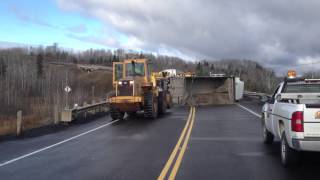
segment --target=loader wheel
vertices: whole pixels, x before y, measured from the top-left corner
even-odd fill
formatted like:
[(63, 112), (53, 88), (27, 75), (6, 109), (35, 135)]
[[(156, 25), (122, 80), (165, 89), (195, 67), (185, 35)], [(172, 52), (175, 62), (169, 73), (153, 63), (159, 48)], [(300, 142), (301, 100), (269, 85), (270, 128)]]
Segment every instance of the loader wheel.
[(159, 109), (158, 110), (160, 115), (164, 114), (165, 112), (166, 114), (167, 105), (165, 97), (166, 99), (166, 97), (164, 93), (162, 92), (160, 93), (159, 94), (158, 101), (158, 105)]
[(137, 112), (133, 111), (134, 112), (127, 112), (127, 113), (129, 117), (133, 117), (137, 116)]
[(158, 114), (158, 106), (156, 98), (154, 98), (153, 93), (150, 91), (149, 91), (144, 94), (144, 117), (151, 119), (153, 119), (157, 118)]
[(112, 120), (117, 120), (118, 119), (122, 120), (124, 117), (124, 112), (121, 112), (120, 110), (113, 107), (110, 107), (110, 113)]

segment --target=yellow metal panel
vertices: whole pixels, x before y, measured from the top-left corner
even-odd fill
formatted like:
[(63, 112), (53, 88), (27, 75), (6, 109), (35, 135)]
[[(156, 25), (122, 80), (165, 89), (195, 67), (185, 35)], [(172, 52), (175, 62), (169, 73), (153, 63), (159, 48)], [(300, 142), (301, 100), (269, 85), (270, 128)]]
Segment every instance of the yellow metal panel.
[(109, 100), (110, 103), (138, 103), (142, 102), (142, 98), (139, 96), (119, 96), (115, 97), (111, 97)]

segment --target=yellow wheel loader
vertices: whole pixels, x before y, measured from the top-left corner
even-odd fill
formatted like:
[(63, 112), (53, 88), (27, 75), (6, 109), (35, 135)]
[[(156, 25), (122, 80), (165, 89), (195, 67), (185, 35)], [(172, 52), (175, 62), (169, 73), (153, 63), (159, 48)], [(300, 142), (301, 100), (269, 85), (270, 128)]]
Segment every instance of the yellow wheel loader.
[(159, 114), (165, 113), (166, 109), (172, 107), (172, 98), (168, 88), (170, 83), (170, 79), (166, 75), (165, 73), (156, 73), (152, 72), (152, 64), (146, 59), (129, 59), (122, 62), (113, 62), (113, 83), (114, 93), (109, 97), (108, 101), (110, 104), (110, 114), (113, 120), (122, 119), (126, 112), (129, 116), (135, 114), (139, 111), (143, 111), (145, 117), (148, 118), (153, 119), (157, 118)]

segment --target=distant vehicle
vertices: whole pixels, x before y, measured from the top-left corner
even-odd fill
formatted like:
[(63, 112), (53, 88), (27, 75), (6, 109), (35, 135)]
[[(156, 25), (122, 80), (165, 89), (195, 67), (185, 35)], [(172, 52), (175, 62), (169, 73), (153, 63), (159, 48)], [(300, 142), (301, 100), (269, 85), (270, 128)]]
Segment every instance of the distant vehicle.
[(177, 76), (177, 69), (166, 69), (160, 72), (164, 72), (168, 73), (168, 76), (172, 77), (173, 76)]
[(320, 79), (310, 79), (296, 78), (296, 71), (288, 71), (288, 77), (283, 82), (278, 85), (273, 95), (265, 104), (262, 109), (262, 117), (263, 139), (266, 144), (271, 144), (275, 138), (281, 139), (280, 151), (281, 149), (281, 161), (284, 166), (288, 166), (293, 165), (299, 162), (301, 151), (320, 151)]
[(172, 105), (171, 95), (168, 89), (168, 84), (170, 83), (170, 79), (166, 75), (166, 73), (156, 73), (152, 72), (152, 66), (147, 59), (129, 59), (122, 62), (113, 62), (113, 79), (114, 93), (108, 100), (110, 104), (110, 114), (113, 120), (119, 119), (123, 119), (125, 113), (132, 115), (136, 114), (137, 111), (143, 111), (146, 118), (152, 119), (156, 118), (160, 114), (165, 113), (166, 109), (171, 107)]

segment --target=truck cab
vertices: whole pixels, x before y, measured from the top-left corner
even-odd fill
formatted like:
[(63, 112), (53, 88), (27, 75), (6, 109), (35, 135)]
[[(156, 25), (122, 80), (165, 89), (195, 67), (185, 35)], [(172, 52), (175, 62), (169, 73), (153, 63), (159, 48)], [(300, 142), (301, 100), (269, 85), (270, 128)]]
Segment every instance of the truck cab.
[(291, 74), (296, 74), (291, 72), (288, 76), (285, 80), (278, 85), (275, 91), (262, 108), (262, 121), (263, 139), (266, 144), (272, 143), (275, 138), (281, 140), (281, 161), (285, 166), (289, 166), (298, 162), (301, 151), (320, 151), (320, 79), (312, 79), (298, 78), (294, 76), (289, 76)]

